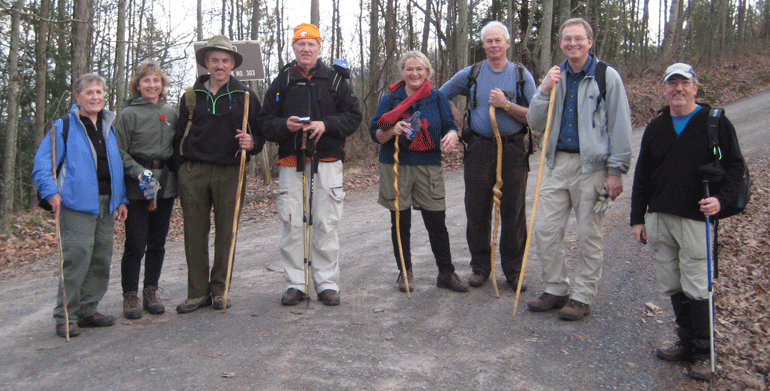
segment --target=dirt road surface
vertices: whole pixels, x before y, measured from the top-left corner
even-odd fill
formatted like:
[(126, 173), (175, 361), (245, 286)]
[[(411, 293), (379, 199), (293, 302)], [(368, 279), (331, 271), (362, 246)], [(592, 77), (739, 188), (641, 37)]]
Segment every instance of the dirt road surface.
[[(309, 306), (283, 307), (278, 301), (285, 285), (277, 250), (280, 228), (277, 217), (240, 228), (231, 294), (233, 305), (225, 314), (208, 308), (179, 316), (173, 308), (186, 298), (186, 267), (182, 240), (169, 245), (161, 282), (167, 314), (129, 321), (122, 318), (119, 254), (114, 254), (110, 286), (99, 311), (117, 316), (117, 325), (104, 329), (86, 329), (69, 343), (54, 334), (51, 316), (57, 284), (54, 266), (1, 280), (0, 299), (0, 390), (158, 389), (163, 390), (637, 390), (705, 389), (705, 385), (688, 379), (685, 367), (656, 360), (652, 349), (675, 338), (669, 300), (658, 291), (649, 252), (631, 239), (628, 217), (632, 175), (626, 175), (623, 192), (605, 219), (605, 267), (591, 315), (579, 322), (560, 321), (555, 312), (540, 314), (526, 311), (526, 302), (542, 293), (540, 261), (531, 249), (525, 277), (530, 289), (522, 295), (516, 319), (512, 320), (515, 294), (497, 273), (502, 296), (495, 299), (490, 282), (463, 295), (435, 287), (436, 268), (420, 217), (413, 220), (413, 257), (416, 289), (410, 300), (396, 289), (397, 273), (390, 243), (388, 212), (376, 204), (376, 187), (348, 194), (340, 232), (342, 245), (341, 273), (342, 305), (327, 308), (313, 298)], [(454, 263), (462, 280), (470, 275), (468, 248), (465, 239), (462, 171), (446, 172), (448, 226)], [(741, 143), (748, 158), (768, 142), (759, 136), (767, 120), (770, 91), (727, 106), (727, 113), (739, 130)], [(573, 217), (567, 238), (568, 260), (574, 261), (577, 249)], [(532, 203), (539, 157), (532, 157), (527, 201)], [(639, 128), (633, 132), (633, 146), (637, 151), (642, 132)], [(646, 303), (662, 308), (657, 314)]]

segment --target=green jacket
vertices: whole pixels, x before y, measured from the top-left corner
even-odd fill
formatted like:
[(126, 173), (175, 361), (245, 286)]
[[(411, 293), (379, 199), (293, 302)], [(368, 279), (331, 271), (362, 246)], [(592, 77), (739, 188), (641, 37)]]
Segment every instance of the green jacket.
[(154, 177), (160, 181), (161, 188), (157, 198), (173, 198), (178, 195), (177, 174), (169, 170), (165, 162), (173, 153), (173, 141), (177, 119), (177, 113), (172, 106), (162, 100), (154, 104), (140, 97), (134, 100), (118, 114), (115, 125), (117, 141), (123, 159), (126, 191), (128, 199), (144, 199), (143, 191), (139, 188), (138, 176), (146, 169), (151, 169)]

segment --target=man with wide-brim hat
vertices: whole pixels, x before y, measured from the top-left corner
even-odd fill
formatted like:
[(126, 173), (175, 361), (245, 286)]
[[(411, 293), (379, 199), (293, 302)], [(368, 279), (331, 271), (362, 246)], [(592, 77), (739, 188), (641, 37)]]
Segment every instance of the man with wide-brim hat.
[[(208, 305), (213, 305), (214, 309), (223, 309), (229, 249), (232, 238), (232, 223), (236, 212), (235, 207), (240, 162), (239, 151), (244, 148), (250, 156), (261, 152), (264, 140), (258, 128), (257, 114), (261, 107), (255, 92), (231, 75), (232, 70), (241, 65), (243, 57), (227, 37), (219, 35), (208, 40), (205, 46), (196, 51), (196, 61), (208, 70), (208, 74), (199, 76), (192, 88), (187, 90), (180, 100), (179, 113), (174, 142), (174, 165), (178, 167), (179, 190), (184, 220), (185, 250), (188, 268), (188, 299), (177, 307), (178, 313), (188, 313)], [(209, 265), (208, 241), (210, 228), (210, 214), (213, 206), (215, 217), (215, 250), (213, 264)], [(245, 92), (250, 93), (248, 129), (240, 129), (243, 120)], [(195, 93), (195, 107), (191, 118), (187, 105), (186, 95)]]

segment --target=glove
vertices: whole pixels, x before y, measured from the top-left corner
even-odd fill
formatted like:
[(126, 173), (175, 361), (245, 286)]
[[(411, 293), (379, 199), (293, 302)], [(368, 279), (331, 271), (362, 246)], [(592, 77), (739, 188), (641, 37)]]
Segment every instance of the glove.
[(606, 184), (596, 187), (599, 197), (597, 201), (594, 206), (594, 212), (597, 213), (603, 212), (607, 210), (612, 206), (613, 202), (609, 195), (609, 190)]

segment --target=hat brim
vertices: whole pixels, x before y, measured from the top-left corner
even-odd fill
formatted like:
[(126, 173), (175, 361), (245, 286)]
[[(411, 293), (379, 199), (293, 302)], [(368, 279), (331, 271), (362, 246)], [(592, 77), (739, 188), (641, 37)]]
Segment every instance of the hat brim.
[(243, 62), (243, 56), (238, 52), (223, 48), (219, 47), (211, 46), (207, 46), (200, 49), (196, 52), (196, 60), (199, 65), (204, 68), (208, 68), (205, 63), (207, 53), (212, 50), (223, 51), (232, 54), (234, 58), (235, 64), (233, 69), (237, 69)]
[(693, 79), (694, 75), (684, 72), (671, 72), (673, 73), (667, 75), (664, 79), (664, 82), (668, 81), (670, 79), (674, 76), (681, 76), (689, 80)]

